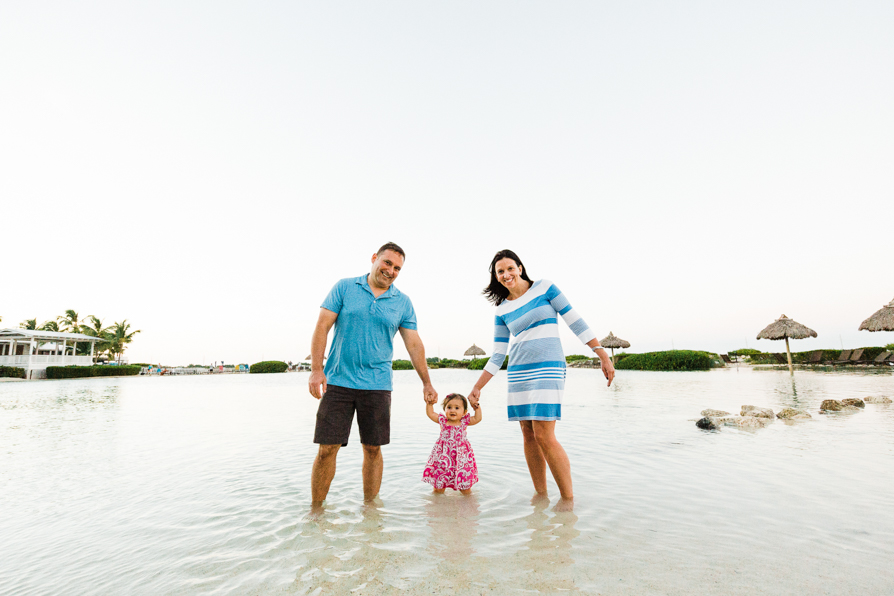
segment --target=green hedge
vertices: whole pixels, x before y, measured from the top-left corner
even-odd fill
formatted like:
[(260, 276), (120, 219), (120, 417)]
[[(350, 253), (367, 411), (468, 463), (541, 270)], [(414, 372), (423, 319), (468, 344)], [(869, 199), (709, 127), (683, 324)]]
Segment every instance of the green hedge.
[(468, 370), (483, 370), (485, 366), (489, 360), (488, 358), (480, 358), (471, 361), (468, 366)]
[(21, 368), (12, 367), (0, 366), (0, 377), (14, 378), (18, 378), (25, 379), (25, 370)]
[(672, 371), (707, 370), (715, 366), (715, 355), (707, 352), (684, 350), (671, 350), (673, 351), (654, 352), (638, 354), (628, 354), (616, 364), (616, 368), (626, 370)]
[(92, 377), (109, 376), (131, 376), (139, 374), (141, 367), (136, 365), (122, 366), (99, 365), (97, 366), (55, 366), (50, 366), (46, 368), (47, 379), (62, 379)]
[(288, 371), (288, 364), (281, 361), (263, 361), (251, 365), (249, 369), (249, 373), (282, 373)]
[(439, 363), (439, 368), (467, 368), (471, 361), (462, 360), (446, 359), (441, 359)]
[(629, 356), (632, 354), (624, 352), (619, 353), (615, 354), (614, 359), (615, 364), (617, 365)]
[(414, 368), (412, 364), (409, 360), (405, 360), (397, 359), (392, 362), (392, 370), (413, 370)]
[(747, 348), (743, 349), (740, 349), (728, 352), (730, 356), (737, 356), (754, 355), (761, 354), (760, 350)]
[[(749, 356), (751, 364), (779, 364), (771, 353), (759, 353), (750, 355)], [(792, 352), (792, 360), (793, 364), (810, 364), (810, 360), (816, 350), (809, 350), (801, 352)], [(842, 351), (841, 349), (822, 349), (823, 354), (818, 364), (823, 364), (837, 361)], [(876, 347), (864, 347), (860, 362), (870, 361), (886, 350), (885, 347)], [(785, 352), (780, 352), (782, 356), (785, 356)]]
[(594, 357), (590, 356), (575, 354), (566, 356), (565, 357), (566, 363), (570, 363), (575, 361), (584, 360), (588, 360)]
[[(489, 358), (479, 358), (481, 359), (474, 360), (469, 363), (468, 370), (483, 370), (488, 362), (489, 362)], [(506, 370), (508, 367), (508, 356), (503, 361), (501, 368), (501, 370)]]

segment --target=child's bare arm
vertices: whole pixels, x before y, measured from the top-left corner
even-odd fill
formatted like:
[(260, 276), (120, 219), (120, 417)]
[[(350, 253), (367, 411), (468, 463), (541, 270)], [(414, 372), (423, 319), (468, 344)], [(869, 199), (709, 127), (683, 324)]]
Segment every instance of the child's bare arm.
[(433, 422), (438, 423), (439, 419), (438, 415), (434, 411), (433, 404), (426, 403), (426, 414)]
[(480, 403), (477, 408), (472, 408), (475, 410), (475, 414), (470, 418), (469, 426), (477, 424), (482, 421), (482, 411)]

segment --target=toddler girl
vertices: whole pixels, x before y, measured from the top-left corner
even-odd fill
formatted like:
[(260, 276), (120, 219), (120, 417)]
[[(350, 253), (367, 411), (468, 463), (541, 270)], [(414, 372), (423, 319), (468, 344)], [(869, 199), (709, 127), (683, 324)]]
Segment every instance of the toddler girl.
[(446, 488), (458, 490), (465, 495), (471, 494), (471, 486), (478, 481), (477, 467), (471, 446), (466, 436), (466, 428), (481, 422), (482, 414), (480, 405), (475, 408), (474, 418), (467, 413), (468, 403), (463, 395), (452, 393), (445, 398), (442, 403), (444, 414), (435, 414), (432, 404), (426, 403), (426, 412), (429, 418), (440, 425), (440, 435), (432, 451), (423, 475), (423, 481), (433, 485), (435, 493), (443, 493)]

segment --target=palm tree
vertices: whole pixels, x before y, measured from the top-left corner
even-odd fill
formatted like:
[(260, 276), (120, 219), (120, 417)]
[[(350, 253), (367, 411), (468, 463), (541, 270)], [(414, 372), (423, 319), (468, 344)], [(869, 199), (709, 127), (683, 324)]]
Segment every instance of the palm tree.
[(88, 324), (82, 324), (79, 331), (84, 334), (104, 339), (95, 343), (94, 354), (98, 357), (103, 353), (110, 350), (110, 329), (104, 326), (102, 320), (92, 315), (86, 318)]
[(57, 321), (61, 323), (61, 327), (64, 331), (72, 333), (81, 333), (81, 323), (79, 320), (79, 315), (75, 310), (67, 309), (63, 316), (57, 317)]
[(131, 326), (126, 319), (121, 322), (115, 322), (110, 329), (110, 351), (117, 356), (119, 362), (128, 344), (132, 342), (134, 335), (140, 332), (140, 330), (130, 331)]
[(47, 321), (41, 325), (38, 330), (44, 331), (59, 332), (60, 330), (58, 325), (56, 321)]
[(37, 328), (36, 318), (28, 319), (20, 323), (19, 327), (26, 330), (36, 330)]

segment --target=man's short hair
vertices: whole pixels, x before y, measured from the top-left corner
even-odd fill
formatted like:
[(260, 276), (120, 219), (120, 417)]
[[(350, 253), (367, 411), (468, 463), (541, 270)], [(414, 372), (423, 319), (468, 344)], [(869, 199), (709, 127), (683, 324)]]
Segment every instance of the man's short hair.
[(389, 250), (394, 251), (402, 256), (402, 258), (406, 259), (406, 255), (404, 251), (401, 247), (396, 244), (392, 242), (388, 242), (380, 247), (377, 252), (377, 256), (381, 256), (384, 251)]

